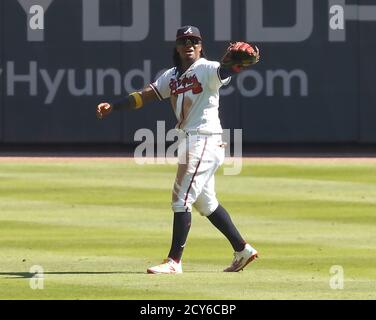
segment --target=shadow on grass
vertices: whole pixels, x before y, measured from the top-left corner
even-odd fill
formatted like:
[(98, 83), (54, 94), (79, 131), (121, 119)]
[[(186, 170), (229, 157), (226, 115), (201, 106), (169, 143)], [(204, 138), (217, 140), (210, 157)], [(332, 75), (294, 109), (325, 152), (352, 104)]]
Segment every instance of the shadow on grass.
[[(93, 271), (95, 272), (45, 272), (42, 274), (47, 275), (47, 274), (54, 275), (101, 275), (120, 274), (146, 274), (146, 272), (136, 271), (127, 271), (101, 272), (97, 272)], [(28, 278), (32, 278), (38, 273), (22, 272), (0, 272), (0, 276), (7, 276), (9, 277), (3, 277), (7, 279)]]
[[(147, 275), (148, 273), (140, 271), (124, 271), (102, 272), (83, 272), (77, 271), (79, 272), (45, 272), (42, 274), (46, 275), (50, 274), (51, 275), (101, 275), (122, 274), (142, 274)], [(37, 275), (37, 273), (23, 272), (0, 272), (0, 276), (4, 279), (9, 279), (32, 278)], [(185, 271), (184, 273), (192, 274), (203, 273), (201, 274), (215, 273), (219, 273), (219, 271), (210, 271), (207, 270), (203, 271)], [(148, 274), (152, 277), (154, 275)], [(3, 276), (7, 276), (8, 277), (3, 277)]]

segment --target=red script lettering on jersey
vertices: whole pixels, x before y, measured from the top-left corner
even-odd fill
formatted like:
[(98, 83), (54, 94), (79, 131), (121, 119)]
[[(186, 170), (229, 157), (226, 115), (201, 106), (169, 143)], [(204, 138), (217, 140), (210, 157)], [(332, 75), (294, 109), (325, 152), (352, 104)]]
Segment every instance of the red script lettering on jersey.
[(170, 82), (169, 86), (171, 91), (171, 95), (175, 95), (186, 92), (192, 90), (193, 95), (194, 94), (198, 94), (202, 92), (203, 90), (201, 83), (197, 79), (196, 75), (192, 75), (194, 76), (186, 77), (186, 76), (182, 79), (177, 80), (175, 79), (171, 79)]

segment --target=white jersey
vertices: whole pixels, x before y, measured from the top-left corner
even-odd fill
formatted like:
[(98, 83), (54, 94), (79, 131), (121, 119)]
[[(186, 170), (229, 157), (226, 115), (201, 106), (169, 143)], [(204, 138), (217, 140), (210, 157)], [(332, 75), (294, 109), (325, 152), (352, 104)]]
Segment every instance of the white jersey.
[(151, 86), (160, 100), (170, 98), (172, 106), (178, 121), (176, 128), (186, 131), (198, 131), (204, 133), (222, 133), (222, 128), (220, 122), (218, 111), (219, 105), (219, 90), (222, 85), (226, 85), (230, 82), (231, 78), (223, 80), (220, 79), (219, 71), (220, 63), (215, 61), (209, 61), (205, 58), (201, 58), (193, 64), (181, 75), (177, 75), (176, 68), (172, 68), (163, 73)]

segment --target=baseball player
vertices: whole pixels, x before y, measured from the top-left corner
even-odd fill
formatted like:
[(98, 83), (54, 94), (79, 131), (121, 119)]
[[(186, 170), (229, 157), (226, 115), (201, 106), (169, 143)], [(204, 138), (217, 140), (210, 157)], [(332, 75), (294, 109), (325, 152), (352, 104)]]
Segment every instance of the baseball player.
[(114, 110), (123, 109), (137, 109), (150, 102), (170, 98), (173, 110), (177, 119), (176, 129), (182, 134), (179, 145), (177, 173), (172, 192), (172, 209), (174, 213), (172, 243), (167, 257), (162, 264), (148, 268), (146, 272), (154, 274), (171, 274), (182, 273), (182, 256), (191, 224), (191, 212), (194, 207), (225, 235), (231, 244), (235, 252), (232, 264), (223, 271), (228, 272), (236, 272), (241, 270), (258, 256), (258, 251), (245, 241), (233, 223), (228, 213), (219, 203), (216, 197), (214, 174), (224, 160), (224, 145), (221, 138), (222, 134), (222, 128), (218, 114), (219, 102), (219, 90), (222, 85), (226, 85), (231, 81), (231, 76), (258, 62), (260, 57), (258, 48), (247, 43), (239, 42), (231, 44), (220, 62), (206, 60), (203, 50), (202, 39), (199, 29), (193, 26), (185, 26), (177, 29), (176, 42), (173, 59), (174, 66), (165, 72), (155, 81), (139, 92), (134, 92), (119, 101), (111, 103), (100, 103), (96, 110), (97, 118), (102, 119)]

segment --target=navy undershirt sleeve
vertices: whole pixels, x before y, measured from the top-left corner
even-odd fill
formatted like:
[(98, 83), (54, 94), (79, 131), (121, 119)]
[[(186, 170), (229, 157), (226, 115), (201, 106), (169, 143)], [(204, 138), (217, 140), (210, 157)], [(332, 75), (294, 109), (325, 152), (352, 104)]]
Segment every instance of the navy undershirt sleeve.
[(235, 72), (234, 72), (230, 69), (219, 67), (219, 69), (218, 73), (220, 77), (221, 80), (224, 80), (236, 74)]

